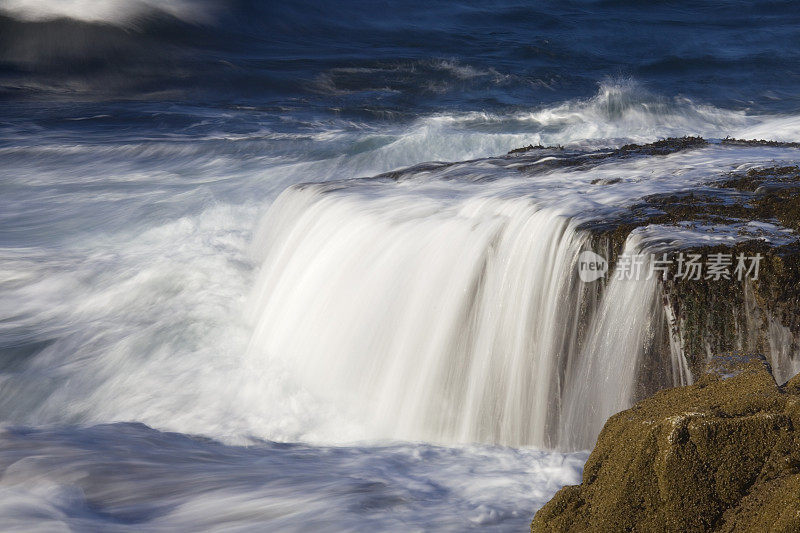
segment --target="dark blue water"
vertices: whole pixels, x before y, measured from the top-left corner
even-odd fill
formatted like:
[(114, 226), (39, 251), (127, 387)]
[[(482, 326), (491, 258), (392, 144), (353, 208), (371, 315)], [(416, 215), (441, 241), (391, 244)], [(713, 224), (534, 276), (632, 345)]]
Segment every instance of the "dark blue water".
[[(149, 10), (116, 21), (105, 13), (101, 24), (59, 19), (25, 22), (9, 17), (0, 18), (0, 93), (6, 101), (66, 101), (148, 100), (199, 104), (256, 106), (278, 113), (286, 109), (390, 119), (441, 109), (500, 109), (538, 105), (594, 94), (598, 82), (609, 77), (632, 77), (657, 94), (679, 95), (723, 107), (775, 112), (794, 111), (798, 105), (796, 86), (800, 78), (800, 10), (794, 2), (678, 1), (657, 3), (634, 1), (454, 2), (436, 1), (373, 2), (348, 0), (341, 2), (271, 2), (243, 1), (191, 2), (174, 16)], [(18, 17), (34, 12), (31, 8), (14, 13)]]

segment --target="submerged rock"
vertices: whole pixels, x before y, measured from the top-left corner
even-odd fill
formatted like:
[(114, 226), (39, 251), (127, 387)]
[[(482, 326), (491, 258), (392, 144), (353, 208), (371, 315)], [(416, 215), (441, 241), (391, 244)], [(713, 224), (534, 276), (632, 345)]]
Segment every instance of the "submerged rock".
[(520, 153), (524, 153), (535, 150), (556, 149), (564, 149), (561, 147), (547, 147), (540, 144), (534, 145), (530, 144), (527, 146), (513, 149), (508, 152), (507, 155), (517, 154)]
[(664, 390), (609, 418), (585, 466), (582, 485), (564, 487), (536, 514), (531, 526), (531, 532), (590, 531), (800, 531), (800, 374), (781, 387), (777, 385), (764, 357), (730, 353), (711, 359), (704, 375), (694, 385)]
[(794, 142), (787, 142), (770, 140), (758, 139), (747, 140), (745, 139), (738, 139), (727, 137), (721, 140), (721, 144), (727, 145), (744, 146), (764, 146), (771, 147), (794, 148), (800, 148), (800, 143)]
[[(688, 149), (702, 147), (708, 145), (707, 141), (701, 137), (686, 136), (684, 137), (672, 137), (645, 144), (627, 144), (616, 149), (601, 152), (590, 155), (599, 156), (605, 158), (611, 156), (625, 156), (634, 154), (647, 155), (666, 155)], [(508, 152), (508, 155), (527, 153), (536, 150), (563, 150), (563, 146), (545, 146), (540, 144), (534, 145), (530, 144), (526, 146), (513, 149)]]

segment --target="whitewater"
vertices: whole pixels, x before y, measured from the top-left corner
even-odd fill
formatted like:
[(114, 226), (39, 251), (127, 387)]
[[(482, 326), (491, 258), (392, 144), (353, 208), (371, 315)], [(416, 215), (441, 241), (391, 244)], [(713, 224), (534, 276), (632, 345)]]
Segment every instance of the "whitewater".
[[(3, 176), (0, 287), (3, 302), (0, 335), (5, 353), (0, 384), (2, 516), (8, 530), (252, 529), (399, 530), (525, 529), (532, 515), (560, 486), (578, 482), (585, 457), (605, 418), (633, 401), (637, 359), (646, 349), (651, 321), (662, 319), (654, 281), (611, 283), (592, 319), (589, 338), (579, 348), (573, 339), (581, 297), (574, 264), (588, 237), (576, 228), (649, 194), (679, 190), (727, 170), (798, 160), (794, 150), (757, 147), (737, 150), (719, 145), (651, 160), (610, 160), (580, 172), (569, 168), (519, 173), (514, 158), (496, 157), (531, 142), (588, 151), (682, 134), (799, 139), (800, 117), (755, 115), (653, 95), (628, 82), (602, 85), (594, 97), (507, 114), (465, 112), (423, 116), (404, 125), (335, 120), (291, 123), (248, 109), (217, 114), (184, 106), (158, 111), (165, 119), (193, 125), (155, 138), (122, 133), (110, 141), (103, 133), (75, 139), (69, 128), (90, 123), (102, 132), (109, 116), (71, 113), (45, 132), (23, 117), (4, 124), (0, 149)], [(686, 382), (677, 353), (671, 385)], [(257, 126), (257, 131), (230, 132), (237, 119)], [(593, 180), (623, 180), (600, 188)], [(634, 235), (627, 246), (644, 246)]]
[[(535, 512), (564, 485), (580, 483), (584, 463), (606, 418), (657, 388), (692, 382), (679, 337), (661, 326), (675, 322), (654, 279), (581, 282), (576, 266), (581, 253), (598, 246), (587, 227), (626, 216), (629, 207), (648, 195), (684, 191), (748, 168), (800, 163), (797, 148), (725, 145), (724, 137), (800, 142), (800, 100), (796, 97), (800, 13), (792, 2), (673, 2), (656, 6), (634, 1), (542, 2), (407, 0), (399, 3), (229, 0), (0, 0), (0, 529), (7, 531), (526, 531)], [(798, 237), (772, 224), (652, 225), (635, 229), (623, 245), (630, 254), (748, 238), (790, 242)], [(703, 136), (709, 145), (664, 156), (618, 156), (614, 148), (686, 135)], [(773, 327), (771, 360), (777, 380), (800, 372), (800, 361), (782, 329)], [(507, 155), (510, 150), (530, 145), (552, 147)], [(657, 346), (667, 355), (652, 363)]]

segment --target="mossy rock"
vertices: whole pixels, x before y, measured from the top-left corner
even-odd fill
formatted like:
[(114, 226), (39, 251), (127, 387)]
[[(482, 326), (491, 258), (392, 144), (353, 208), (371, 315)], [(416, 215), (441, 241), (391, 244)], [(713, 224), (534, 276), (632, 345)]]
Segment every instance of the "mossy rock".
[(665, 532), (702, 531), (800, 531), (800, 430), (800, 378), (795, 378), (781, 388), (776, 384), (763, 356), (730, 353), (712, 359), (706, 372), (695, 385), (664, 390), (611, 417), (607, 422), (585, 466), (582, 485), (562, 488), (536, 515), (531, 526), (531, 532), (618, 531)]

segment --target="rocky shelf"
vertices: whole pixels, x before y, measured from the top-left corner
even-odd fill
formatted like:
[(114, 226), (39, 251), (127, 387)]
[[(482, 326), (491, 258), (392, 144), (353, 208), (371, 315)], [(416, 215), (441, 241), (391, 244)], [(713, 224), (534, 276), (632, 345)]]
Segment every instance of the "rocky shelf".
[[(705, 363), (712, 354), (734, 349), (762, 352), (774, 366), (777, 379), (788, 379), (800, 354), (800, 166), (791, 165), (752, 168), (716, 176), (702, 186), (675, 193), (651, 195), (622, 210), (614, 218), (585, 224), (582, 228), (592, 233), (593, 249), (609, 259), (611, 271), (632, 232), (648, 235), (648, 246), (666, 254), (673, 265), (661, 283), (662, 296), (673, 320), (664, 321), (663, 342), (658, 357), (665, 361), (670, 355), (669, 337), (678, 344), (693, 376), (701, 374)], [(681, 279), (675, 272), (677, 254), (707, 257), (716, 254), (753, 257), (761, 255), (757, 279)], [(661, 155), (703, 146), (705, 141), (695, 138), (669, 139), (648, 145), (631, 145), (619, 149), (619, 153)], [(659, 376), (643, 376), (641, 399), (658, 388)], [(772, 146), (776, 143), (727, 139), (721, 143), (734, 149), (741, 146)], [(795, 147), (789, 143), (778, 143), (780, 147)], [(654, 360), (652, 367), (663, 366)]]
[(704, 374), (694, 385), (664, 390), (611, 417), (607, 422), (585, 466), (581, 485), (564, 487), (534, 516), (531, 532), (624, 531), (669, 532), (700, 531), (800, 531), (800, 384), (800, 374), (780, 387), (773, 378), (768, 362), (760, 355), (729, 353), (711, 359)]

